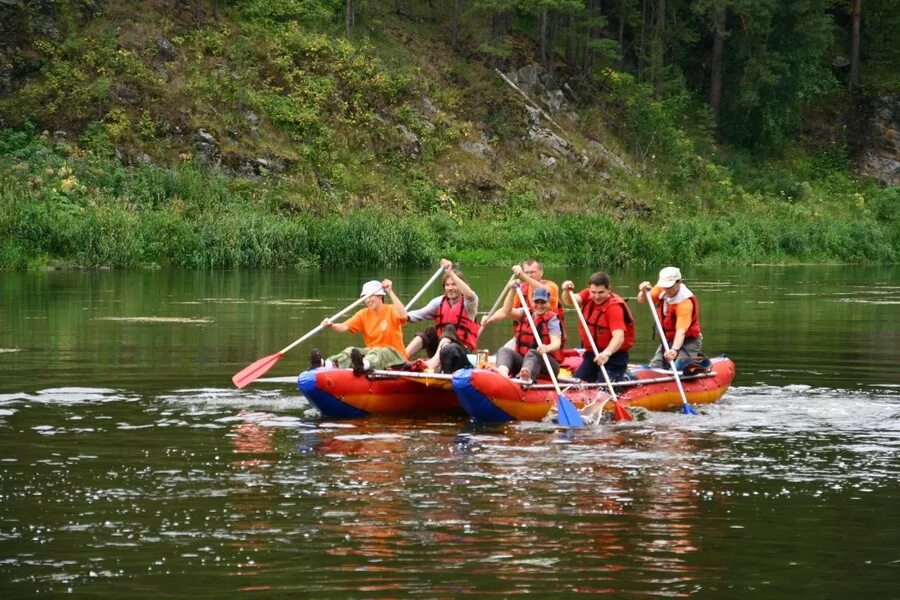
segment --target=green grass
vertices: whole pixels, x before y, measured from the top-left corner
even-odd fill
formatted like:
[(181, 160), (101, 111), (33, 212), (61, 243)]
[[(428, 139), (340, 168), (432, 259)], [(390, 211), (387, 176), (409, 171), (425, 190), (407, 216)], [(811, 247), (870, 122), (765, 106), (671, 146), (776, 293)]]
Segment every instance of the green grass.
[[(594, 138), (624, 154), (636, 170), (629, 173), (604, 165), (582, 168), (577, 160), (562, 159), (554, 171), (539, 166), (544, 149), (527, 139), (528, 122), (519, 99), (485, 63), (448, 50), (441, 25), (410, 27), (390, 10), (369, 13), (375, 33), (340, 34), (339, 2), (255, 0), (227, 9), (219, 22), (187, 26), (156, 17), (154, 4), (116, 5), (121, 12), (66, 28), (61, 39), (36, 40), (30, 49), (44, 67), (0, 101), (7, 129), (0, 130), (0, 268), (33, 268), (50, 265), (127, 268), (149, 264), (205, 268), (395, 265), (431, 264), (440, 256), (452, 256), (471, 264), (506, 265), (537, 253), (548, 263), (596, 266), (819, 261), (894, 262), (900, 257), (899, 192), (850, 175), (850, 159), (840, 149), (814, 152), (792, 144), (765, 158), (716, 145), (705, 103), (683, 90), (659, 97), (628, 74), (609, 70), (584, 91), (597, 101), (578, 107), (578, 122), (561, 119), (576, 152)], [(225, 166), (263, 157), (283, 165), (278, 171), (248, 180), (204, 163), (195, 143), (200, 127), (214, 134)], [(485, 160), (460, 150), (461, 141), (488, 141), (494, 155)], [(178, 58), (161, 63), (155, 55), (158, 36), (172, 40)], [(419, 136), (419, 155), (404, 150), (403, 128)], [(45, 132), (64, 127), (70, 134), (61, 142)], [(429, 115), (420, 108), (425, 96), (439, 111)], [(133, 158), (145, 154), (153, 164), (137, 164)]]
[[(0, 268), (32, 268), (50, 264), (126, 268), (150, 264), (202, 268), (341, 266), (385, 266), (433, 264), (439, 256), (452, 256), (470, 264), (505, 265), (537, 253), (549, 264), (615, 267), (629, 265), (822, 261), (891, 263), (898, 259), (897, 208), (896, 188), (874, 188), (868, 208), (851, 221), (839, 215), (819, 214), (802, 205), (781, 202), (757, 213), (682, 215), (675, 211), (648, 218), (619, 218), (605, 213), (557, 214), (536, 209), (532, 201), (511, 201), (507, 210), (488, 211), (462, 205), (454, 215), (446, 206), (424, 213), (425, 200), (414, 210), (390, 211), (378, 207), (341, 210), (319, 215), (273, 210), (285, 191), (276, 186), (253, 185), (188, 165), (170, 169), (147, 165), (131, 169), (92, 153), (72, 153), (70, 148), (21, 131), (4, 131), (0, 145), (6, 151), (0, 165)], [(426, 187), (422, 192), (427, 198), (434, 191)]]

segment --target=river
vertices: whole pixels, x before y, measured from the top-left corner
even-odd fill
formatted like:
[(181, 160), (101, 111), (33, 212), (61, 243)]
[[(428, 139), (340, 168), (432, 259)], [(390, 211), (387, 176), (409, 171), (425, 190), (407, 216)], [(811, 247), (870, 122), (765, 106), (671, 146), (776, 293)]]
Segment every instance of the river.
[[(228, 595), (378, 598), (606, 594), (615, 597), (896, 597), (900, 575), (900, 460), (900, 268), (839, 266), (683, 268), (687, 285), (700, 297), (707, 354), (727, 353), (737, 364), (737, 378), (725, 397), (696, 416), (653, 412), (644, 420), (565, 431), (538, 422), (475, 427), (459, 415), (322, 421), (291, 381), (307, 365), (310, 343), (299, 346), (247, 390), (234, 390), (229, 378), (258, 357), (273, 354), (354, 300), (366, 279), (391, 277), (402, 299), (407, 299), (431, 276), (427, 269), (384, 272), (202, 272), (174, 270), (0, 273), (0, 592), (5, 600), (59, 592), (83, 597), (152, 598), (168, 597), (219, 598)], [(508, 275), (501, 269), (472, 269), (465, 272), (487, 311)], [(639, 325), (633, 361), (650, 357), (652, 321), (645, 306), (631, 303)], [(612, 272), (615, 290), (630, 296), (650, 272)], [(352, 337), (324, 331), (311, 341), (328, 353), (349, 344)], [(508, 323), (489, 327), (481, 345), (496, 348), (509, 334)], [(548, 267), (546, 277), (586, 282), (588, 271)]]

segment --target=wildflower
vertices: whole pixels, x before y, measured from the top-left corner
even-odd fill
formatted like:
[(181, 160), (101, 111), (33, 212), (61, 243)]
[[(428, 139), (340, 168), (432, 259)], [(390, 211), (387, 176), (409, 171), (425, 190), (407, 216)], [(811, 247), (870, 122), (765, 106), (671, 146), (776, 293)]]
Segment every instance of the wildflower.
[(59, 186), (63, 191), (72, 191), (78, 187), (78, 182), (74, 175), (60, 181)]

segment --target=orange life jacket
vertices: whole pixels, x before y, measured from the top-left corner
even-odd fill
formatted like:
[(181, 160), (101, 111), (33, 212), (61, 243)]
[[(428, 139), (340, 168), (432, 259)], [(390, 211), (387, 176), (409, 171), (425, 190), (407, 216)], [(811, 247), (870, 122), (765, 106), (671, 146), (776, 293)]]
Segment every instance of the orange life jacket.
[(476, 350), (477, 344), (479, 327), (469, 316), (465, 308), (465, 299), (461, 297), (455, 305), (450, 305), (449, 299), (444, 296), (435, 318), (435, 326), (439, 338), (442, 333), (446, 325), (452, 324), (456, 326), (456, 333), (460, 342), (470, 350)]
[[(525, 356), (529, 350), (536, 349), (539, 345), (536, 341), (529, 323), (527, 317), (523, 317), (516, 325), (516, 350), (520, 355)], [(541, 344), (551, 344), (551, 339), (549, 333), (549, 321), (557, 315), (553, 311), (548, 311), (541, 315), (533, 315), (534, 321), (541, 340)], [(564, 358), (562, 348), (549, 354), (559, 363), (561, 364)], [(562, 340), (565, 337), (564, 330), (562, 330)]]
[[(619, 351), (627, 351), (634, 345), (635, 333), (635, 322), (632, 314), (624, 299), (612, 292), (607, 301), (598, 306), (592, 299), (583, 303), (582, 312), (591, 334), (600, 352), (609, 345), (612, 338), (612, 332), (609, 327), (607, 311), (611, 306), (618, 305), (622, 306), (625, 323), (624, 341)], [(591, 350), (590, 339), (582, 326), (579, 331), (584, 349)]]
[[(665, 300), (660, 297), (656, 309), (667, 341), (671, 343), (674, 339), (676, 332), (676, 326), (677, 318), (675, 306), (669, 306), (666, 315), (663, 314), (663, 307)], [(688, 300), (692, 303), (693, 308), (691, 320), (690, 324), (685, 333), (685, 340), (695, 339), (699, 337), (701, 333), (699, 318), (699, 303), (695, 295), (691, 295)]]

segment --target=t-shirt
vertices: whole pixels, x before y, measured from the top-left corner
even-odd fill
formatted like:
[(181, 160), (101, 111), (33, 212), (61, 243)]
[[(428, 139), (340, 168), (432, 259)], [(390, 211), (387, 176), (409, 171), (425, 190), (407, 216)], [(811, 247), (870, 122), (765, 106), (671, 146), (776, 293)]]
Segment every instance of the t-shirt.
[[(549, 302), (550, 310), (555, 312), (559, 305), (559, 290), (557, 284), (549, 280), (541, 280), (541, 287), (546, 287), (550, 294), (550, 300)], [(530, 306), (533, 306), (532, 297), (534, 290), (529, 283), (526, 297)], [(517, 293), (513, 299), (513, 308), (517, 308), (521, 307)]]
[[(618, 330), (626, 331), (626, 326), (624, 308), (621, 304), (616, 303), (606, 308), (605, 313), (610, 332)], [(593, 303), (591, 298), (589, 289), (583, 289), (579, 295), (581, 300), (580, 305), (583, 311), (588, 302)]]
[(367, 307), (360, 310), (346, 321), (349, 333), (362, 333), (364, 346), (368, 348), (383, 347), (388, 347), (396, 349), (405, 357), (407, 357), (403, 340), (402, 329), (405, 321), (398, 316), (394, 304), (384, 304), (376, 311)]
[[(689, 329), (692, 320), (693, 304), (689, 298), (674, 304), (664, 303), (664, 315), (666, 311), (674, 308), (676, 312), (676, 329)], [(655, 304), (658, 303), (660, 296), (665, 294), (665, 289), (661, 287), (654, 287), (650, 292)]]
[[(408, 323), (414, 323), (430, 320), (434, 320), (437, 317), (439, 308), (445, 297), (446, 296), (439, 296), (427, 302), (429, 303), (420, 309), (408, 311)], [(478, 308), (478, 298), (476, 294), (474, 299), (470, 301), (463, 298), (465, 309), (470, 319), (474, 320), (476, 316)]]

